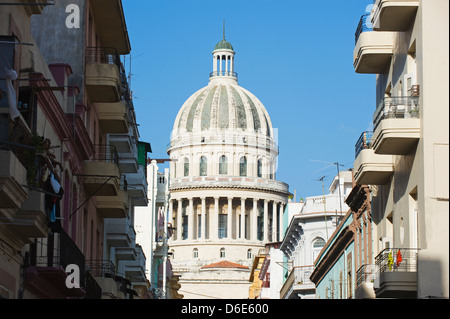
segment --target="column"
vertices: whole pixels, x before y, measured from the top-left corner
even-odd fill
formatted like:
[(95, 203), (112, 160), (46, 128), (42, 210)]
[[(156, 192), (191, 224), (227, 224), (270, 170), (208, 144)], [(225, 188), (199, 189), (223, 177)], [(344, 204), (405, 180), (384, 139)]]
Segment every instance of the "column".
[(263, 224), (264, 230), (264, 242), (268, 242), (269, 240), (269, 226), (268, 209), (268, 200), (264, 200), (264, 220)]
[(279, 228), (278, 226), (279, 232), (279, 240), (282, 241), (284, 236), (283, 229), (283, 216), (284, 208), (285, 204), (284, 203), (280, 203), (280, 212), (279, 217), (280, 215), (279, 222)]
[(214, 197), (214, 215), (212, 219), (213, 224), (212, 231), (212, 238), (214, 239), (218, 239), (218, 232), (219, 208), (219, 197)]
[(253, 208), (251, 222), (251, 240), (256, 241), (257, 241), (258, 221), (257, 223), (258, 218), (257, 213), (258, 213), (257, 208), (258, 201), (257, 199), (253, 199)]
[(182, 199), (178, 199), (178, 203), (177, 220), (177, 231), (176, 229), (177, 235), (177, 240), (182, 240)]
[(230, 61), (230, 72), (233, 73), (234, 71), (234, 57), (232, 54)]
[(188, 240), (192, 240), (194, 237), (194, 217), (193, 202), (193, 198), (189, 198), (189, 208), (187, 214), (188, 212)]
[(206, 222), (206, 199), (205, 197), (201, 197), (201, 238), (204, 240), (206, 240), (206, 231), (207, 227)]
[(228, 56), (225, 56), (225, 75), (228, 75)]
[(219, 57), (220, 61), (219, 59), (220, 62), (219, 67), (219, 74), (222, 75), (222, 55), (220, 55)]
[(240, 237), (241, 239), (245, 239), (245, 204), (246, 198), (241, 198), (241, 214), (240, 218), (241, 222), (240, 228), (241, 232), (240, 233)]
[(277, 223), (277, 207), (278, 203), (274, 201), (273, 204), (273, 209), (272, 226), (272, 242), (277, 242), (277, 232), (278, 228)]
[[(172, 227), (174, 227), (173, 222), (174, 222), (173, 219), (173, 204), (174, 200), (172, 199), (170, 199), (169, 202), (168, 223), (171, 223), (172, 225)], [(169, 226), (168, 224), (167, 226)]]
[(217, 55), (214, 55), (213, 60), (213, 71), (214, 73), (212, 74), (217, 75)]
[(228, 208), (227, 225), (227, 239), (232, 239), (232, 202), (233, 198), (232, 197), (228, 197)]

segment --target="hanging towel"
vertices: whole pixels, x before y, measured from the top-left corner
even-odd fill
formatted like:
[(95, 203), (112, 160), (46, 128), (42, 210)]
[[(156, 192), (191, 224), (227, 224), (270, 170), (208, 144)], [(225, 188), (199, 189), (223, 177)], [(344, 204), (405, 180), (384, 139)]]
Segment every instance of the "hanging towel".
[(390, 251), (388, 255), (388, 265), (390, 272), (392, 269), (392, 267), (394, 263), (393, 260), (392, 251)]
[(61, 187), (59, 183), (54, 176), (54, 174), (52, 173), (50, 173), (50, 182), (55, 194), (58, 194), (61, 188)]
[(400, 249), (399, 249), (397, 253), (397, 259), (396, 263), (397, 267), (399, 266), (402, 261), (402, 255)]
[(17, 74), (15, 70), (9, 69), (5, 66), (5, 73), (7, 94), (9, 107), (10, 109), (10, 115), (13, 120), (18, 117), (20, 113), (17, 108), (16, 101), (16, 93), (13, 86), (12, 81), (16, 80), (17, 78)]

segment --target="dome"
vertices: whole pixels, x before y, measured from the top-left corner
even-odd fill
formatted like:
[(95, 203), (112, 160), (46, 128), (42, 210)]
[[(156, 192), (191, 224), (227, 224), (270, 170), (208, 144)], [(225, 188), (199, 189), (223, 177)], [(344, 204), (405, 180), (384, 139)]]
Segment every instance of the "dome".
[(214, 51), (219, 50), (224, 50), (222, 49), (229, 50), (233, 51), (233, 47), (229, 42), (224, 39), (217, 43), (214, 49)]
[(213, 75), (208, 86), (204, 87), (193, 94), (184, 104), (181, 108), (174, 123), (173, 137), (187, 132), (192, 133), (206, 131), (235, 131), (240, 133), (244, 132), (262, 134), (268, 136), (272, 136), (272, 127), (270, 118), (263, 104), (251, 93), (247, 90), (239, 86), (234, 78), (230, 77), (214, 77)]

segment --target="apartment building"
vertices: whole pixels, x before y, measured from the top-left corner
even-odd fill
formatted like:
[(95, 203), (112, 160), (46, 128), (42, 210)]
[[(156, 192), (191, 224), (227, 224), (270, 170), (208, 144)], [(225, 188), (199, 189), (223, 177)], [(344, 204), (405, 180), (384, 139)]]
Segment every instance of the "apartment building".
[[(351, 171), (342, 171), (334, 177), (329, 188), (329, 193), (305, 198), (303, 205), (294, 205), (298, 203), (288, 203), (288, 214), (292, 214), (292, 216), (279, 249), (284, 253), (286, 268), (288, 271), (280, 291), (280, 299), (314, 299), (316, 287), (310, 278), (315, 269), (315, 261), (339, 224), (344, 217), (348, 207), (344, 200), (351, 190), (352, 180), (352, 175)], [(295, 207), (299, 210), (295, 212)]]
[[(2, 296), (9, 298), (145, 298), (149, 287), (145, 274), (145, 256), (140, 246), (135, 243), (134, 218), (134, 207), (147, 205), (146, 160), (151, 144), (140, 141), (135, 112), (121, 55), (127, 55), (131, 50), (121, 1), (78, 1), (75, 6), (70, 0), (44, 3), (36, 1), (16, 1), (7, 5), (1, 5), (1, 62), (18, 73), (18, 79), (11, 82), (17, 94), (16, 103), (7, 103), (8, 79), (1, 81), (2, 97), (2, 157), (2, 185), (0, 230), (3, 246), (16, 261), (14, 265), (2, 261), (0, 265)], [(66, 279), (74, 265), (79, 271), (79, 285), (68, 287)], [(68, 23), (69, 14), (77, 21), (78, 25)], [(16, 105), (19, 112), (14, 116), (12, 105)]]
[(354, 68), (357, 73), (376, 74), (376, 98), (373, 117), (373, 131), (363, 133), (356, 146), (356, 159), (354, 163), (355, 180), (357, 185), (369, 185), (371, 190), (372, 217), (377, 236), (374, 240), (373, 251), (377, 271), (374, 281), (374, 290), (376, 298), (449, 298), (448, 212), (449, 188), (449, 121), (449, 53), (448, 39), (449, 25), (449, 2), (445, 0), (411, 0), (407, 1), (375, 0), (370, 16), (363, 16), (356, 34), (354, 54)]

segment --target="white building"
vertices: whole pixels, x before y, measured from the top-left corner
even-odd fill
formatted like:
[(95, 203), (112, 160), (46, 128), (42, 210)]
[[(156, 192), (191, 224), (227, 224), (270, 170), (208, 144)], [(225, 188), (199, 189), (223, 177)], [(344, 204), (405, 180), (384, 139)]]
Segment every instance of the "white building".
[[(280, 247), (286, 257), (284, 262), (288, 265), (289, 275), (280, 291), (280, 299), (310, 299), (315, 298), (315, 285), (310, 281), (309, 277), (314, 269), (314, 261), (342, 218), (349, 208), (345, 202), (345, 199), (352, 190), (352, 171), (342, 171), (333, 180), (329, 189), (329, 193), (317, 196), (307, 197), (303, 203), (288, 203), (288, 215), (292, 217)], [(340, 188), (336, 187), (340, 184)]]
[(175, 228), (174, 234), (169, 242), (174, 272), (180, 274), (181, 293), (187, 298), (248, 298), (250, 268), (253, 254), (257, 253), (267, 242), (281, 240), (282, 215), (288, 196), (288, 185), (275, 179), (278, 147), (270, 118), (263, 104), (251, 93), (238, 85), (237, 76), (234, 70), (234, 48), (224, 39), (215, 46), (213, 53), (213, 68), (208, 85), (195, 92), (182, 106), (176, 118), (168, 151), (171, 161), (170, 195), (169, 208), (170, 219)]

